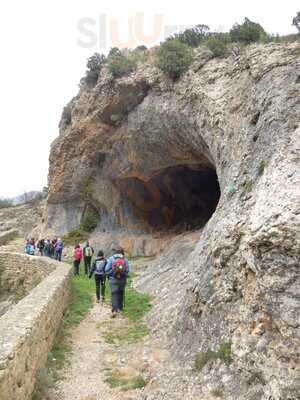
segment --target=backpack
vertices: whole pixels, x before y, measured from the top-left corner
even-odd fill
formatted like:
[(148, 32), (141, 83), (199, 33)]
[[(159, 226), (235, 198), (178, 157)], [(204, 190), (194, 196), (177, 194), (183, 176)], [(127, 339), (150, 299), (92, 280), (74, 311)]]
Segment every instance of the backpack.
[(125, 276), (126, 276), (126, 265), (124, 256), (122, 254), (118, 254), (114, 256), (114, 260), (112, 264), (112, 276), (118, 279), (120, 279)]
[(85, 249), (85, 256), (88, 257), (92, 257), (93, 254), (92, 249), (90, 246), (87, 246)]
[(104, 275), (105, 273), (105, 267), (107, 262), (106, 259), (102, 258), (104, 259), (96, 259), (95, 261), (95, 265), (96, 269), (95, 270), (95, 274), (100, 275)]
[(34, 255), (34, 246), (31, 244), (27, 244), (26, 247), (26, 254), (30, 255)]
[(75, 258), (77, 261), (81, 260), (82, 254), (81, 248), (76, 248), (75, 251)]
[(62, 250), (63, 248), (63, 242), (64, 241), (60, 240), (56, 242), (55, 249), (58, 250)]

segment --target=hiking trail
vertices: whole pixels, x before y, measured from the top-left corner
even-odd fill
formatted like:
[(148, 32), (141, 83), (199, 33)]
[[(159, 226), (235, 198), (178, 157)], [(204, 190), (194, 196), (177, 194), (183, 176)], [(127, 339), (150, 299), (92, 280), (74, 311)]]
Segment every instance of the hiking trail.
[[(169, 356), (167, 351), (162, 349), (157, 341), (153, 341), (149, 335), (135, 340), (134, 324), (121, 314), (114, 319), (111, 318), (111, 312), (109, 304), (96, 303), (95, 298), (93, 307), (83, 321), (73, 329), (71, 337), (72, 345), (72, 352), (64, 369), (61, 373), (62, 379), (57, 383), (56, 388), (51, 390), (43, 400), (98, 400), (137, 399), (146, 384), (150, 384), (154, 371), (167, 361)], [(130, 335), (129, 341), (120, 339), (114, 340), (114, 332), (121, 335), (126, 332)], [(128, 389), (132, 386), (135, 387), (139, 386), (142, 388)], [(91, 280), (91, 285), (95, 283)]]

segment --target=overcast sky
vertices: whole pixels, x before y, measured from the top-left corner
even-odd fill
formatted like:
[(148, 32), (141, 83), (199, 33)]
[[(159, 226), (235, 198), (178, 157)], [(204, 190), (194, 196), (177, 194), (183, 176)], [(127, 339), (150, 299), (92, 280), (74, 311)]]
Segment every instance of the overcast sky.
[(253, 0), (249, 1), (233, 0), (182, 1), (178, 2), (165, 0), (137, 1), (103, 1), (85, 0), (80, 2), (63, 0), (25, 1), (2, 0), (1, 5), (0, 21), (1, 53), (0, 71), (1, 135), (0, 177), (0, 196), (13, 196), (29, 190), (38, 190), (47, 184), (48, 157), (51, 143), (58, 134), (58, 124), (63, 106), (77, 93), (79, 80), (84, 75), (86, 59), (96, 51), (105, 53), (112, 45), (134, 46), (146, 41), (147, 46), (161, 42), (166, 33), (178, 26), (187, 26), (204, 23), (210, 26), (211, 30), (227, 30), (236, 22), (240, 22), (245, 16), (263, 25), (268, 32), (284, 34), (297, 32), (290, 22), (300, 8), (299, 0), (288, 0), (277, 2), (266, 0)]

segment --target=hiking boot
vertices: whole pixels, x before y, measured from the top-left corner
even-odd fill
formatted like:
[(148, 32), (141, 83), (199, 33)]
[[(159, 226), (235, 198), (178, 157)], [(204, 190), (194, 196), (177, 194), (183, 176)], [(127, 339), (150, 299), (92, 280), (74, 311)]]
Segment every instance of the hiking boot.
[(117, 315), (117, 313), (114, 309), (112, 312), (111, 318), (115, 318)]

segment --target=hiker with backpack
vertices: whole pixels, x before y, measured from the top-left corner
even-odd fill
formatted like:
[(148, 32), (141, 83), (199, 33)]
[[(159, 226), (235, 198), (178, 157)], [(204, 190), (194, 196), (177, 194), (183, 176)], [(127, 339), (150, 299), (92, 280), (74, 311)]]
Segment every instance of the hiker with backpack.
[(35, 255), (35, 249), (34, 245), (33, 245), (31, 240), (27, 239), (25, 247), (25, 253), (28, 255)]
[(124, 254), (124, 250), (120, 247), (113, 250), (114, 254), (108, 259), (105, 269), (106, 274), (108, 275), (111, 292), (112, 318), (115, 318), (118, 312), (123, 310), (125, 301), (125, 290), (127, 278), (130, 271), (129, 266), (128, 260)]
[(102, 303), (103, 302), (105, 301), (105, 286), (106, 278), (105, 269), (107, 262), (107, 261), (102, 250), (101, 249), (98, 253), (91, 270), (89, 274), (89, 278), (91, 278), (94, 273), (95, 275), (96, 292), (97, 302), (99, 303), (101, 298)]
[(82, 250), (79, 244), (77, 244), (74, 248), (74, 253), (73, 255), (74, 259), (73, 263), (74, 267), (74, 274), (75, 276), (80, 274), (80, 265), (83, 254)]
[(48, 257), (50, 257), (50, 241), (49, 239), (45, 239), (44, 244), (44, 255)]
[(89, 241), (87, 241), (85, 246), (83, 249), (84, 264), (85, 270), (85, 275), (89, 275), (91, 269), (91, 265), (92, 257), (94, 253), (94, 249), (90, 245)]
[(55, 257), (54, 256), (54, 247), (53, 240), (49, 240), (48, 251), (48, 256), (51, 258)]
[(54, 250), (55, 252), (55, 260), (61, 261), (62, 255), (62, 253), (64, 245), (63, 241), (59, 238), (58, 238), (55, 244)]
[(45, 241), (44, 239), (40, 239), (37, 244), (37, 247), (39, 251), (39, 255), (42, 256), (44, 255)]

